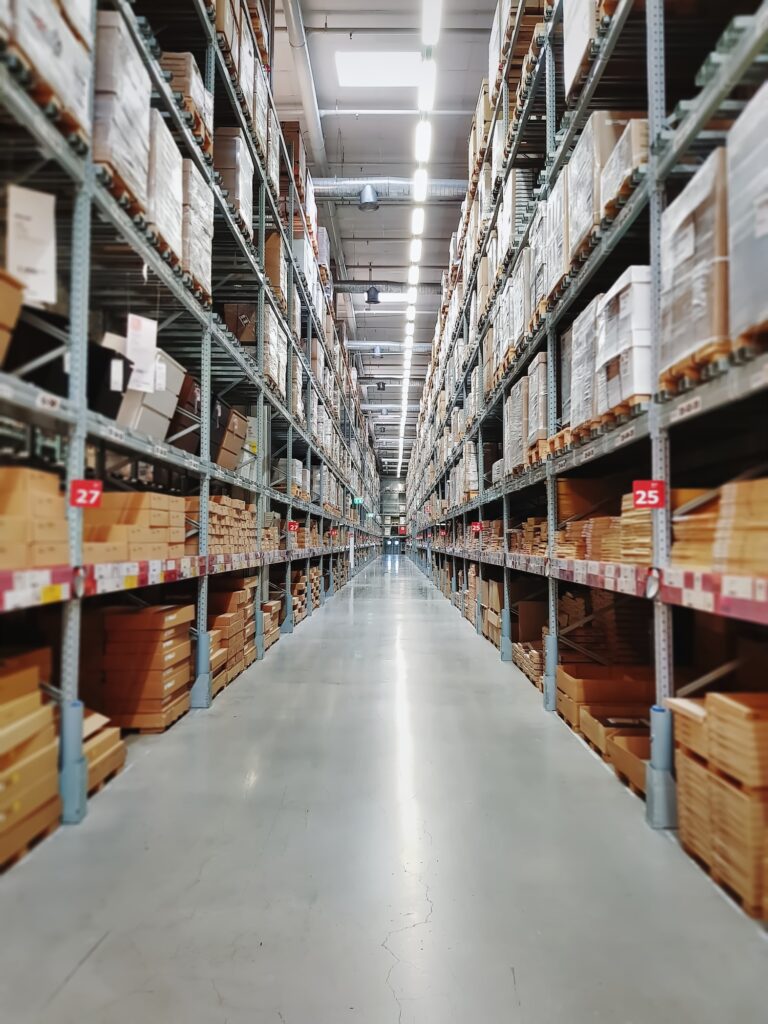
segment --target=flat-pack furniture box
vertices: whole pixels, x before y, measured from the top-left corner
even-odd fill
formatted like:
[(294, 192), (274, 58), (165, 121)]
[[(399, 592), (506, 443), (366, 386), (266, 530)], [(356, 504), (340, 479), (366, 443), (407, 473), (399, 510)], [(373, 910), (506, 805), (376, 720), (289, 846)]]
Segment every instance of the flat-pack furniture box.
[(214, 163), (216, 171), (220, 174), (222, 187), (228, 194), (227, 199), (240, 216), (247, 235), (253, 238), (253, 183), (254, 167), (242, 129), (222, 127), (216, 129), (214, 144)]
[(212, 286), (212, 251), (214, 207), (213, 194), (208, 184), (192, 160), (186, 158), (183, 162), (183, 218), (182, 269), (191, 275), (207, 294), (211, 296)]
[(177, 259), (181, 258), (183, 244), (182, 237), (182, 220), (183, 158), (171, 132), (158, 109), (152, 108), (150, 118), (150, 138), (147, 193), (147, 222), (166, 244)]

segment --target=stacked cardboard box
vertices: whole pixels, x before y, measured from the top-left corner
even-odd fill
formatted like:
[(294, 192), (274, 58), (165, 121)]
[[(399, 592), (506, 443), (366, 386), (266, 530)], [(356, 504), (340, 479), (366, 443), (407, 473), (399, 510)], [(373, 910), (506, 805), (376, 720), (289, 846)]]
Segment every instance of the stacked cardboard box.
[(291, 587), (290, 587), (293, 610), (293, 617), (294, 623), (300, 622), (306, 617), (307, 609), (307, 577), (302, 570), (296, 569), (291, 571)]
[(182, 188), (183, 206), (182, 233), (182, 269), (210, 296), (212, 291), (211, 270), (214, 211), (214, 203), (213, 194), (208, 184), (192, 160), (186, 158), (183, 162), (183, 184)]
[(219, 643), (226, 652), (226, 681), (230, 682), (256, 659), (255, 637), (256, 626), (255, 617), (255, 593), (259, 583), (256, 577), (243, 578), (227, 575), (213, 579), (209, 596), (209, 629), (220, 631)]
[(509, 546), (509, 551), (530, 555), (547, 555), (547, 539), (548, 531), (546, 518), (538, 517), (528, 517), (520, 526), (508, 530)]
[[(167, 353), (157, 348), (155, 355), (154, 372), (148, 375), (144, 373), (140, 375), (134, 371), (129, 378), (115, 419), (118, 424), (137, 430), (159, 440), (164, 440), (168, 434), (176, 411), (185, 376), (184, 368)], [(113, 333), (105, 333), (101, 340), (101, 345), (126, 356), (127, 350), (127, 338)]]
[(319, 565), (310, 565), (310, 584), (312, 608), (314, 609), (319, 608), (320, 604), (321, 578), (321, 574)]
[(545, 352), (541, 352), (532, 360), (527, 376), (528, 385), (527, 390), (527, 445), (529, 456), (531, 452), (537, 453), (544, 450), (540, 446), (546, 439), (548, 435), (548, 398), (547, 375), (547, 358)]
[(309, 526), (301, 525), (296, 533), (296, 545), (299, 549), (320, 547), (320, 541), (318, 523), (314, 520), (310, 520)]
[(267, 163), (266, 167), (268, 183), (275, 195), (279, 197), (280, 193), (280, 147), (281, 135), (279, 122), (274, 111), (270, 106), (268, 113), (267, 124), (268, 128), (267, 137)]
[[(210, 498), (208, 505), (208, 553), (213, 554), (227, 554), (241, 552), (254, 552), (257, 548), (255, 505), (226, 495), (219, 495)], [(193, 521), (199, 521), (200, 497), (188, 497), (184, 500), (186, 517)], [(198, 537), (190, 537), (187, 542), (187, 554), (196, 554), (198, 549)]]
[(503, 583), (499, 580), (483, 579), (481, 586), (481, 615), (483, 635), (493, 643), (496, 647), (500, 647), (501, 639), (501, 616), (503, 605)]
[(280, 517), (278, 512), (264, 512), (261, 534), (260, 549), (264, 551), (274, 551), (280, 549)]
[(287, 353), (287, 346), (288, 342), (282, 327), (270, 306), (266, 306), (264, 316), (264, 373), (267, 381), (273, 385), (279, 395), (284, 399), (286, 395)]
[[(211, 459), (224, 469), (235, 470), (239, 465), (244, 447), (248, 424), (246, 417), (235, 410), (226, 407), (221, 403), (214, 401), (212, 411), (210, 443), (211, 447)], [(213, 410), (219, 410), (218, 415)]]
[(467, 572), (467, 586), (464, 592), (464, 616), (474, 625), (476, 620), (477, 608), (477, 595), (478, 591), (477, 582), (477, 568), (474, 563), (470, 563)]
[(768, 854), (768, 693), (708, 693), (703, 701), (675, 698), (667, 701), (675, 716), (676, 756), (680, 838), (684, 848), (711, 868), (713, 876), (738, 896), (746, 912), (758, 918), (768, 918), (768, 875), (765, 870)]
[(127, 754), (127, 748), (118, 726), (111, 724), (111, 720), (101, 713), (86, 709), (83, 722), (83, 753), (86, 759), (88, 768), (87, 787), (89, 794), (96, 790), (124, 766)]
[(198, 65), (193, 54), (188, 52), (163, 52), (160, 61), (162, 68), (171, 74), (170, 86), (174, 93), (181, 94), (183, 106), (193, 116), (193, 131), (204, 136), (204, 148), (208, 150), (213, 137), (213, 97), (205, 87)]
[(275, 599), (262, 603), (264, 644), (265, 651), (280, 639), (280, 625), (282, 605), (280, 599)]
[(9, 656), (0, 660), (0, 869), (14, 860), (37, 838), (51, 832), (58, 823), (60, 812), (58, 769), (58, 741), (54, 722), (53, 705), (44, 704), (40, 683), (50, 681), (50, 673), (41, 672), (41, 666), (50, 665), (50, 650), (19, 657)]
[(239, 216), (241, 225), (249, 238), (253, 238), (253, 182), (254, 166), (242, 130), (238, 128), (218, 127), (215, 132), (214, 162), (216, 171), (220, 174), (222, 188), (228, 193), (227, 200)]
[(650, 285), (650, 268), (646, 266), (630, 266), (602, 297), (597, 314), (597, 336), (595, 350), (595, 389), (594, 414), (599, 416), (621, 405), (649, 398), (653, 390), (651, 375)]
[(59, 475), (21, 467), (2, 467), (0, 471), (0, 569), (22, 569), (62, 565), (69, 563), (69, 551), (65, 500), (62, 494)]
[(598, 294), (574, 320), (571, 331), (570, 417), (571, 427), (576, 428), (589, 423), (595, 414), (594, 377), (596, 352), (597, 316), (602, 296)]
[(194, 605), (149, 605), (145, 608), (119, 607), (100, 609), (89, 617), (88, 629), (83, 631), (83, 669), (81, 675), (85, 699), (89, 706), (111, 718), (115, 725), (125, 728), (162, 732), (189, 709), (189, 690), (193, 677), (193, 664), (189, 629), (194, 617)]
[(768, 490), (768, 477), (754, 480), (738, 481), (724, 485), (720, 490), (719, 510), (714, 534), (712, 567), (716, 572), (752, 576), (764, 576), (768, 575)]
[(183, 160), (179, 149), (159, 110), (153, 107), (150, 116), (150, 127), (147, 196), (147, 222), (168, 247), (177, 260), (181, 260), (182, 250), (182, 178)]
[(265, 70), (257, 56), (254, 63), (254, 93), (253, 126), (257, 146), (263, 158), (267, 155), (268, 136), (269, 89)]
[(93, 147), (93, 162), (105, 165), (129, 191), (133, 199), (143, 211), (147, 209), (150, 138), (150, 115), (151, 81), (140, 56), (133, 43), (127, 23), (120, 12), (98, 11), (97, 16)]
[(147, 492), (104, 492), (100, 507), (83, 509), (84, 540), (83, 547), (84, 564), (107, 562), (158, 560), (182, 557), (185, 553), (185, 498), (147, 490)]
[(240, 344), (247, 348), (255, 357), (255, 347), (257, 343), (257, 306), (253, 303), (224, 303), (224, 319), (227, 329), (236, 337)]
[(212, 629), (208, 628), (209, 642), (211, 685), (211, 696), (215, 697), (227, 684), (227, 664), (228, 654), (223, 635), (223, 630), (216, 628)]
[(614, 216), (620, 205), (622, 198), (629, 194), (632, 178), (635, 170), (648, 163), (648, 121), (643, 118), (635, 118), (627, 124), (620, 138), (614, 147), (603, 168), (601, 176), (600, 191), (603, 216), (608, 217)]

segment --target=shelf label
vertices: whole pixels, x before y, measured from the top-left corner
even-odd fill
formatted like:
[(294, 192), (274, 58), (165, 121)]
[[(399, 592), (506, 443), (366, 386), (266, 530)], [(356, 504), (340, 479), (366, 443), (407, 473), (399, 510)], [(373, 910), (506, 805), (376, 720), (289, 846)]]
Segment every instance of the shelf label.
[(159, 560), (152, 560), (148, 562), (148, 582), (150, 585), (162, 582), (163, 570), (163, 561)]
[(634, 438), (636, 433), (634, 425), (622, 431), (615, 440), (614, 448), (620, 447), (626, 444)]
[(99, 480), (71, 480), (70, 485), (69, 503), (71, 507), (82, 508), (97, 508), (101, 505), (103, 489), (103, 482)]
[(702, 401), (701, 396), (694, 396), (679, 404), (672, 412), (670, 418), (670, 422), (678, 422), (687, 418), (699, 412), (702, 407)]
[(404, 526), (399, 526), (398, 531), (399, 529), (399, 535), (403, 536), (406, 535), (406, 527)]
[(291, 520), (287, 522), (287, 531), (290, 533), (297, 533), (299, 529), (299, 525), (298, 521)]
[(582, 452), (579, 459), (579, 463), (582, 464), (589, 461), (595, 457), (596, 453), (596, 446), (590, 446)]
[(714, 595), (710, 592), (701, 590), (684, 588), (682, 594), (682, 602), (684, 606), (707, 612), (714, 612)]
[(753, 596), (753, 578), (749, 577), (728, 575), (723, 575), (721, 585), (721, 592), (722, 596), (730, 598), (751, 600)]
[(586, 584), (587, 578), (587, 565), (582, 561), (575, 561), (573, 571), (574, 582), (581, 584)]
[(647, 509), (659, 509), (664, 507), (666, 499), (666, 485), (664, 480), (634, 480), (633, 485), (633, 502), (634, 508)]
[(482, 533), (482, 524), (479, 520), (471, 523), (471, 532), (477, 534)]

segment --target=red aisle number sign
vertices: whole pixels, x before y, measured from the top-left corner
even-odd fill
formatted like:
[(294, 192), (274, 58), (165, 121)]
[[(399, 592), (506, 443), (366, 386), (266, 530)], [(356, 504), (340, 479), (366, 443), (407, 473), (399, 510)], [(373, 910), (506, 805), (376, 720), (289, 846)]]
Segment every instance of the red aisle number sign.
[(332, 537), (336, 537), (338, 532), (337, 528), (332, 528), (330, 531), (330, 536)]
[(69, 503), (71, 507), (89, 508), (95, 508), (101, 505), (103, 489), (103, 482), (96, 480), (71, 480), (70, 485)]
[(299, 531), (299, 525), (298, 521), (291, 520), (287, 522), (287, 528), (288, 532), (295, 533)]
[(446, 530), (444, 529), (440, 529), (439, 534), (440, 537), (445, 537), (446, 535)]
[(474, 533), (480, 533), (482, 530), (482, 523), (478, 521), (479, 522), (471, 522), (471, 531)]
[(406, 533), (406, 527), (404, 526), (399, 526), (399, 534), (401, 535), (405, 535)]
[(664, 480), (635, 480), (633, 484), (633, 502), (635, 508), (648, 509), (659, 509), (665, 507), (666, 495), (666, 485)]

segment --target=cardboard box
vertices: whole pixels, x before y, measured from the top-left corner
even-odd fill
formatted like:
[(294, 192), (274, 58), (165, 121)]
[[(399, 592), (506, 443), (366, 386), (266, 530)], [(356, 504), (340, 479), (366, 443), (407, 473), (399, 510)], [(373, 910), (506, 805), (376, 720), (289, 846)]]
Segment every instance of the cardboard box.
[(37, 518), (47, 520), (66, 517), (66, 509), (64, 498), (60, 490), (60, 480), (59, 475), (21, 467), (2, 467), (0, 471), (0, 515), (8, 517)]
[(607, 738), (607, 749), (608, 757), (618, 773), (628, 780), (631, 785), (640, 792), (645, 793), (646, 783), (646, 769), (650, 756), (650, 736), (639, 735), (630, 733), (617, 732)]
[(124, 607), (106, 609), (104, 616), (104, 625), (107, 630), (123, 631), (128, 632), (150, 630), (154, 631), (163, 630), (181, 625), (193, 621), (195, 616), (195, 605), (167, 605), (153, 605), (143, 609), (123, 608)]
[[(150, 671), (166, 670), (182, 661), (188, 661), (191, 656), (191, 642), (187, 639), (181, 641), (165, 643), (152, 648), (134, 651), (131, 660), (131, 668), (138, 674)], [(126, 653), (123, 649), (117, 651), (112, 647), (108, 647), (102, 661), (102, 665), (105, 671), (109, 672), (113, 671), (120, 672), (125, 671), (126, 659)]]
[(580, 703), (646, 703), (649, 707), (653, 700), (653, 669), (648, 666), (606, 666), (591, 664), (560, 664), (557, 669), (557, 687), (573, 700)]
[(106, 671), (105, 681), (102, 687), (102, 692), (109, 708), (124, 708), (148, 700), (166, 700), (191, 683), (191, 663), (186, 660), (163, 669), (131, 671), (127, 669)]

